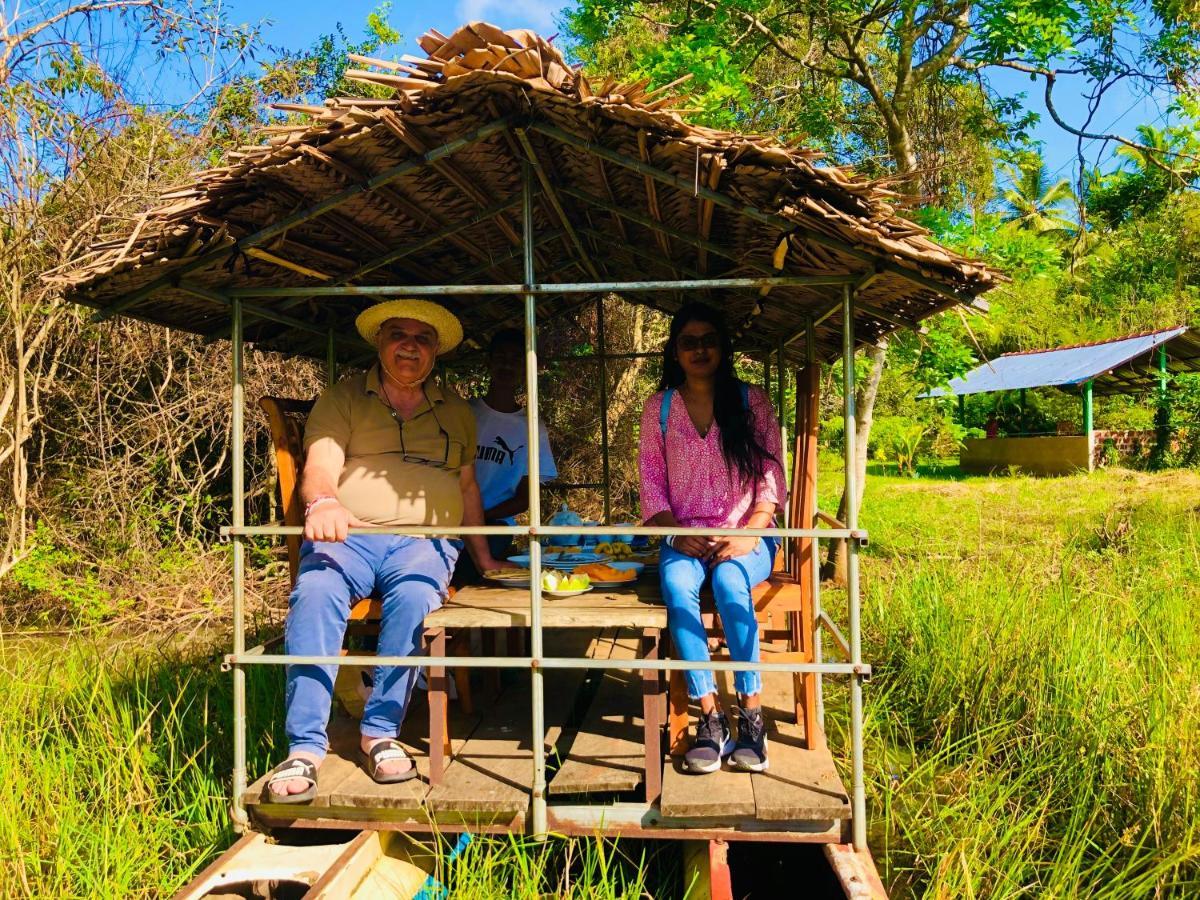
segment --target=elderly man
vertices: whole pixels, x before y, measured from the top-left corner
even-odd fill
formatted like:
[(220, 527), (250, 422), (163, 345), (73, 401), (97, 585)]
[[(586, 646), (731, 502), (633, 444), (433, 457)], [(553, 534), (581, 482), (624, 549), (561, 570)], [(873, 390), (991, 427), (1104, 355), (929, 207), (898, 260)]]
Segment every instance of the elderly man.
[[(382, 625), (378, 643), (379, 655), (407, 656), (418, 650), (424, 617), (443, 602), (458, 555), (457, 544), (447, 539), (349, 533), (354, 526), (477, 525), (485, 521), (473, 465), (476, 436), (474, 417), (465, 400), (429, 379), (437, 356), (453, 349), (463, 338), (458, 319), (438, 304), (419, 300), (393, 300), (369, 308), (356, 319), (358, 332), (378, 349), (378, 361), (366, 373), (346, 379), (325, 391), (313, 408), (305, 429), (306, 458), (300, 489), (305, 508), (305, 541), (285, 628), (287, 654), (334, 656), (339, 653), (352, 601), (373, 594), (382, 601)], [(264, 790), (268, 802), (301, 803), (315, 797), (318, 769), (328, 748), (326, 731), (336, 666), (292, 665), (287, 669), (286, 717), (289, 757), (273, 771)], [(368, 773), (379, 783), (399, 782), (416, 776), (415, 766), (396, 740), (417, 674), (416, 667), (378, 667), (362, 720), (360, 746)], [(482, 536), (464, 538), (474, 563), (482, 571), (499, 568)]]

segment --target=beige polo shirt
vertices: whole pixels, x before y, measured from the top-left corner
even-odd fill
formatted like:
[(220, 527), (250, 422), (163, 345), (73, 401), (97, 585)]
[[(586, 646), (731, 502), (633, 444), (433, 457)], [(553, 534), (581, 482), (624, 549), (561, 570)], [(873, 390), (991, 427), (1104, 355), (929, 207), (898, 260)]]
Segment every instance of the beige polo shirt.
[(407, 422), (391, 410), (381, 392), (378, 363), (366, 372), (341, 381), (323, 392), (307, 420), (304, 439), (305, 451), (321, 438), (332, 438), (345, 453), (345, 464), (339, 480), (338, 498), (354, 516), (375, 525), (460, 525), (463, 517), (463, 499), (459, 481), (460, 468), (472, 461), (476, 440), (475, 420), (468, 404), (460, 396), (428, 379), (424, 386), (426, 400)]

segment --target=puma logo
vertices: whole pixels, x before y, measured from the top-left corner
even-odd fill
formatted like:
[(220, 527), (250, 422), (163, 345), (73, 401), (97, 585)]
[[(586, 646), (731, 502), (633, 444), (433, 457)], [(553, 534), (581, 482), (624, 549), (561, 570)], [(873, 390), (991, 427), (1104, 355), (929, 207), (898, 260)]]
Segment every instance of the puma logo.
[(500, 435), (493, 439), (493, 444), (498, 446), (484, 445), (477, 445), (476, 459), (499, 465), (503, 464), (507, 461), (508, 465), (515, 466), (515, 454), (526, 446), (520, 445), (514, 448), (510, 447)]
[(508, 454), (510, 466), (515, 464), (515, 453), (521, 449), (523, 449), (525, 445), (521, 445), (515, 448), (510, 448), (504, 440), (502, 436), (496, 436), (494, 441), (504, 452)]

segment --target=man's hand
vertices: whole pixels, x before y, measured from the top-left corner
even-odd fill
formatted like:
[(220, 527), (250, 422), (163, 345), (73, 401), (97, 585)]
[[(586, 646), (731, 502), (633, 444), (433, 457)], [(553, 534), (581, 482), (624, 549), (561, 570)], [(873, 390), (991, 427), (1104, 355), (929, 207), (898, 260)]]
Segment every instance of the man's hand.
[[(506, 568), (506, 564), (496, 559), (489, 553), (486, 557), (482, 558), (477, 562), (477, 566), (481, 574), (484, 574)], [(511, 568), (510, 564), (507, 568)]]
[(747, 536), (748, 537), (737, 537), (717, 538), (710, 550), (709, 558), (714, 565), (724, 561), (751, 553), (756, 549), (759, 538)]
[(304, 538), (311, 541), (344, 542), (348, 535), (350, 527), (364, 527), (368, 524), (356, 518), (338, 501), (332, 499), (317, 504), (312, 507), (305, 521), (304, 530)]

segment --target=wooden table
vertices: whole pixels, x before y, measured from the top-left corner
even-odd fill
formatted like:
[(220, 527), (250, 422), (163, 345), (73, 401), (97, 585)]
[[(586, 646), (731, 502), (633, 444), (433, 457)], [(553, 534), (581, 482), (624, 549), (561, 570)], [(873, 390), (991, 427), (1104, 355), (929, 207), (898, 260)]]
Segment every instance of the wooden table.
[[(644, 577), (636, 584), (610, 589), (594, 586), (592, 591), (572, 597), (543, 596), (541, 622), (544, 629), (578, 629), (631, 628), (641, 630), (641, 659), (659, 659), (663, 632), (667, 626), (667, 611), (661, 599), (657, 583)], [(445, 656), (447, 629), (483, 628), (488, 630), (531, 627), (531, 591), (527, 588), (511, 588), (492, 585), (477, 585), (460, 589), (440, 608), (425, 618), (425, 644), (431, 656)], [(662, 763), (661, 709), (664, 681), (658, 670), (642, 670), (642, 685), (645, 755), (645, 782), (647, 802), (655, 802), (661, 793)], [(441, 782), (448, 752), (446, 668), (430, 666), (429, 687), (430, 737), (430, 784)]]

